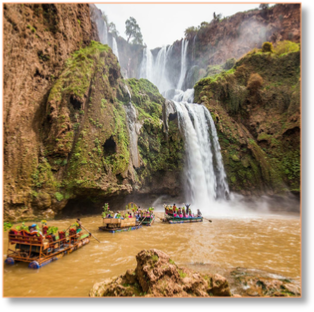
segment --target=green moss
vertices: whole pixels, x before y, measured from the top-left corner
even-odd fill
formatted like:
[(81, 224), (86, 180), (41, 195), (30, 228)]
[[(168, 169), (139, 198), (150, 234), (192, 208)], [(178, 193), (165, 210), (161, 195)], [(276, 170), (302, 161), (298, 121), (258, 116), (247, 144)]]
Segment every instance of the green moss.
[(61, 193), (57, 192), (55, 194), (55, 198), (58, 199), (56, 200), (60, 202), (61, 201), (65, 198), (64, 197)]

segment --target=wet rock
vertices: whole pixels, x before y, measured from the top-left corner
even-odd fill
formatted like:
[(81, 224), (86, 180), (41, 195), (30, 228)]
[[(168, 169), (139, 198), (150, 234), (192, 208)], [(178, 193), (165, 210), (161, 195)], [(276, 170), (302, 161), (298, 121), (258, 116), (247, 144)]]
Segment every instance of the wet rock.
[(229, 284), (226, 278), (218, 274), (215, 274), (213, 280), (213, 284), (212, 293), (216, 296), (229, 296), (231, 295), (229, 287)]
[(179, 267), (167, 254), (159, 250), (154, 249), (150, 250), (143, 250), (136, 255), (137, 266), (134, 271), (129, 270), (123, 275), (110, 279), (108, 279), (101, 283), (96, 283), (90, 291), (90, 297), (105, 296), (124, 296), (169, 297), (198, 297), (221, 296), (231, 296), (229, 285), (227, 279), (218, 274), (212, 275), (203, 275), (183, 267)]

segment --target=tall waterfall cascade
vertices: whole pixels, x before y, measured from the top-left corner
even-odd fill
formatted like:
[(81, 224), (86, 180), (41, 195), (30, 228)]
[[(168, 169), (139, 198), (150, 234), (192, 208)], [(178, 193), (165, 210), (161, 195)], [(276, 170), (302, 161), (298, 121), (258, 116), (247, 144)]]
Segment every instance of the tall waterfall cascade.
[[(156, 85), (161, 93), (169, 99), (166, 102), (164, 121), (166, 132), (168, 129), (168, 114), (176, 112), (177, 114), (179, 130), (183, 138), (185, 147), (185, 160), (184, 179), (186, 200), (191, 202), (194, 207), (202, 208), (204, 212), (208, 211), (212, 202), (218, 199), (228, 199), (230, 194), (222, 159), (218, 137), (214, 122), (210, 113), (207, 108), (203, 105), (193, 103), (194, 97), (194, 89), (183, 90), (185, 80), (188, 69), (187, 50), (189, 42), (183, 38), (181, 45), (180, 73), (179, 77), (174, 77), (170, 75), (171, 67), (171, 53), (174, 46), (165, 46), (160, 49), (154, 58), (152, 52), (146, 47), (143, 52), (143, 58), (140, 70), (140, 78), (146, 78)], [(195, 42), (192, 42), (194, 48)]]
[(182, 40), (181, 55), (181, 64), (180, 77), (177, 85), (177, 89), (181, 91), (184, 81), (187, 70), (187, 53), (188, 41), (185, 39)]
[(141, 63), (140, 72), (140, 78), (144, 78), (149, 80), (156, 85), (161, 93), (170, 89), (174, 88), (174, 84), (170, 81), (168, 71), (168, 66), (173, 46), (163, 46), (159, 51), (155, 58), (153, 56), (151, 52), (148, 48), (145, 48), (143, 52), (143, 58)]
[(117, 42), (114, 36), (112, 38), (112, 48), (113, 52), (116, 56), (119, 62), (119, 55)]
[(131, 94), (127, 86), (125, 84), (125, 88), (129, 96), (129, 101), (127, 105), (124, 105), (124, 107), (126, 114), (128, 130), (129, 134), (130, 144), (130, 150), (131, 158), (133, 165), (133, 167), (137, 168), (140, 167), (140, 161), (138, 147), (138, 136), (140, 132), (140, 129), (142, 125), (138, 122), (137, 117), (137, 112), (131, 101)]

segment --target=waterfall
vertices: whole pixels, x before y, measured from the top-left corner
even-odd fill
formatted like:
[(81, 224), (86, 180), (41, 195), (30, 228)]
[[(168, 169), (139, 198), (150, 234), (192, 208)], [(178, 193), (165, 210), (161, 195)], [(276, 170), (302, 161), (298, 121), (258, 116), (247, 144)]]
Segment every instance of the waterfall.
[(116, 56), (119, 62), (119, 55), (117, 43), (115, 38), (113, 35), (112, 39), (113, 43), (113, 47), (112, 48), (113, 52)]
[(141, 127), (141, 125), (137, 120), (137, 112), (131, 101), (131, 94), (127, 86), (125, 84), (125, 88), (128, 93), (129, 97), (129, 101), (127, 105), (123, 105), (126, 113), (128, 129), (130, 142), (130, 152), (133, 165), (133, 167), (137, 168), (140, 167), (140, 163), (138, 147), (137, 143), (138, 139), (139, 132)]
[(194, 89), (188, 89), (185, 91), (180, 90), (176, 89), (175, 92), (173, 99), (174, 101), (181, 102), (183, 101), (184, 102), (192, 103), (194, 98)]
[(141, 63), (140, 72), (140, 78), (144, 78), (150, 80), (148, 81), (153, 81), (153, 56), (150, 50), (146, 47), (143, 51), (143, 58)]
[(185, 102), (179, 102), (173, 101), (175, 105), (178, 116), (179, 128), (184, 139), (186, 159), (185, 172), (186, 189), (187, 193), (187, 199), (191, 201), (195, 207), (202, 208), (207, 211), (212, 201), (219, 198), (227, 199), (229, 195), (229, 189), (226, 180), (226, 176), (223, 165), (217, 133), (211, 116), (208, 110), (202, 105)]
[(158, 87), (160, 93), (164, 92), (175, 87), (173, 85), (169, 79), (168, 68), (167, 64), (169, 63), (169, 59), (172, 51), (173, 45), (169, 46), (164, 46), (159, 50), (155, 60), (153, 58), (151, 51), (147, 48), (144, 49), (143, 54), (143, 58), (141, 63), (140, 72), (140, 78), (144, 78), (149, 80)]
[(197, 32), (193, 39), (192, 55), (192, 57), (193, 63), (195, 60), (195, 52), (196, 46), (195, 48), (195, 43), (197, 36)]
[(185, 39), (182, 40), (181, 53), (181, 67), (179, 80), (177, 85), (177, 89), (181, 90), (184, 82), (187, 69), (187, 53), (188, 41)]
[(105, 22), (102, 18), (96, 18), (95, 20), (97, 27), (99, 39), (102, 44), (108, 44), (108, 33), (107, 26)]

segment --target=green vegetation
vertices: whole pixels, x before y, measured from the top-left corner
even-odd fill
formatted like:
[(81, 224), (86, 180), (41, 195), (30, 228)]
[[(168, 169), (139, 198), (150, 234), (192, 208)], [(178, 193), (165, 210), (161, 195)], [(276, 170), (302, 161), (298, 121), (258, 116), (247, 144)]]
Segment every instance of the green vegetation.
[(59, 202), (63, 200), (64, 198), (63, 194), (62, 194), (58, 192), (56, 192), (55, 195), (55, 197)]
[(4, 222), (3, 225), (4, 231), (7, 231), (12, 228), (13, 224), (9, 222)]
[(180, 276), (182, 279), (186, 277), (188, 275), (181, 270), (178, 270), (178, 272)]

